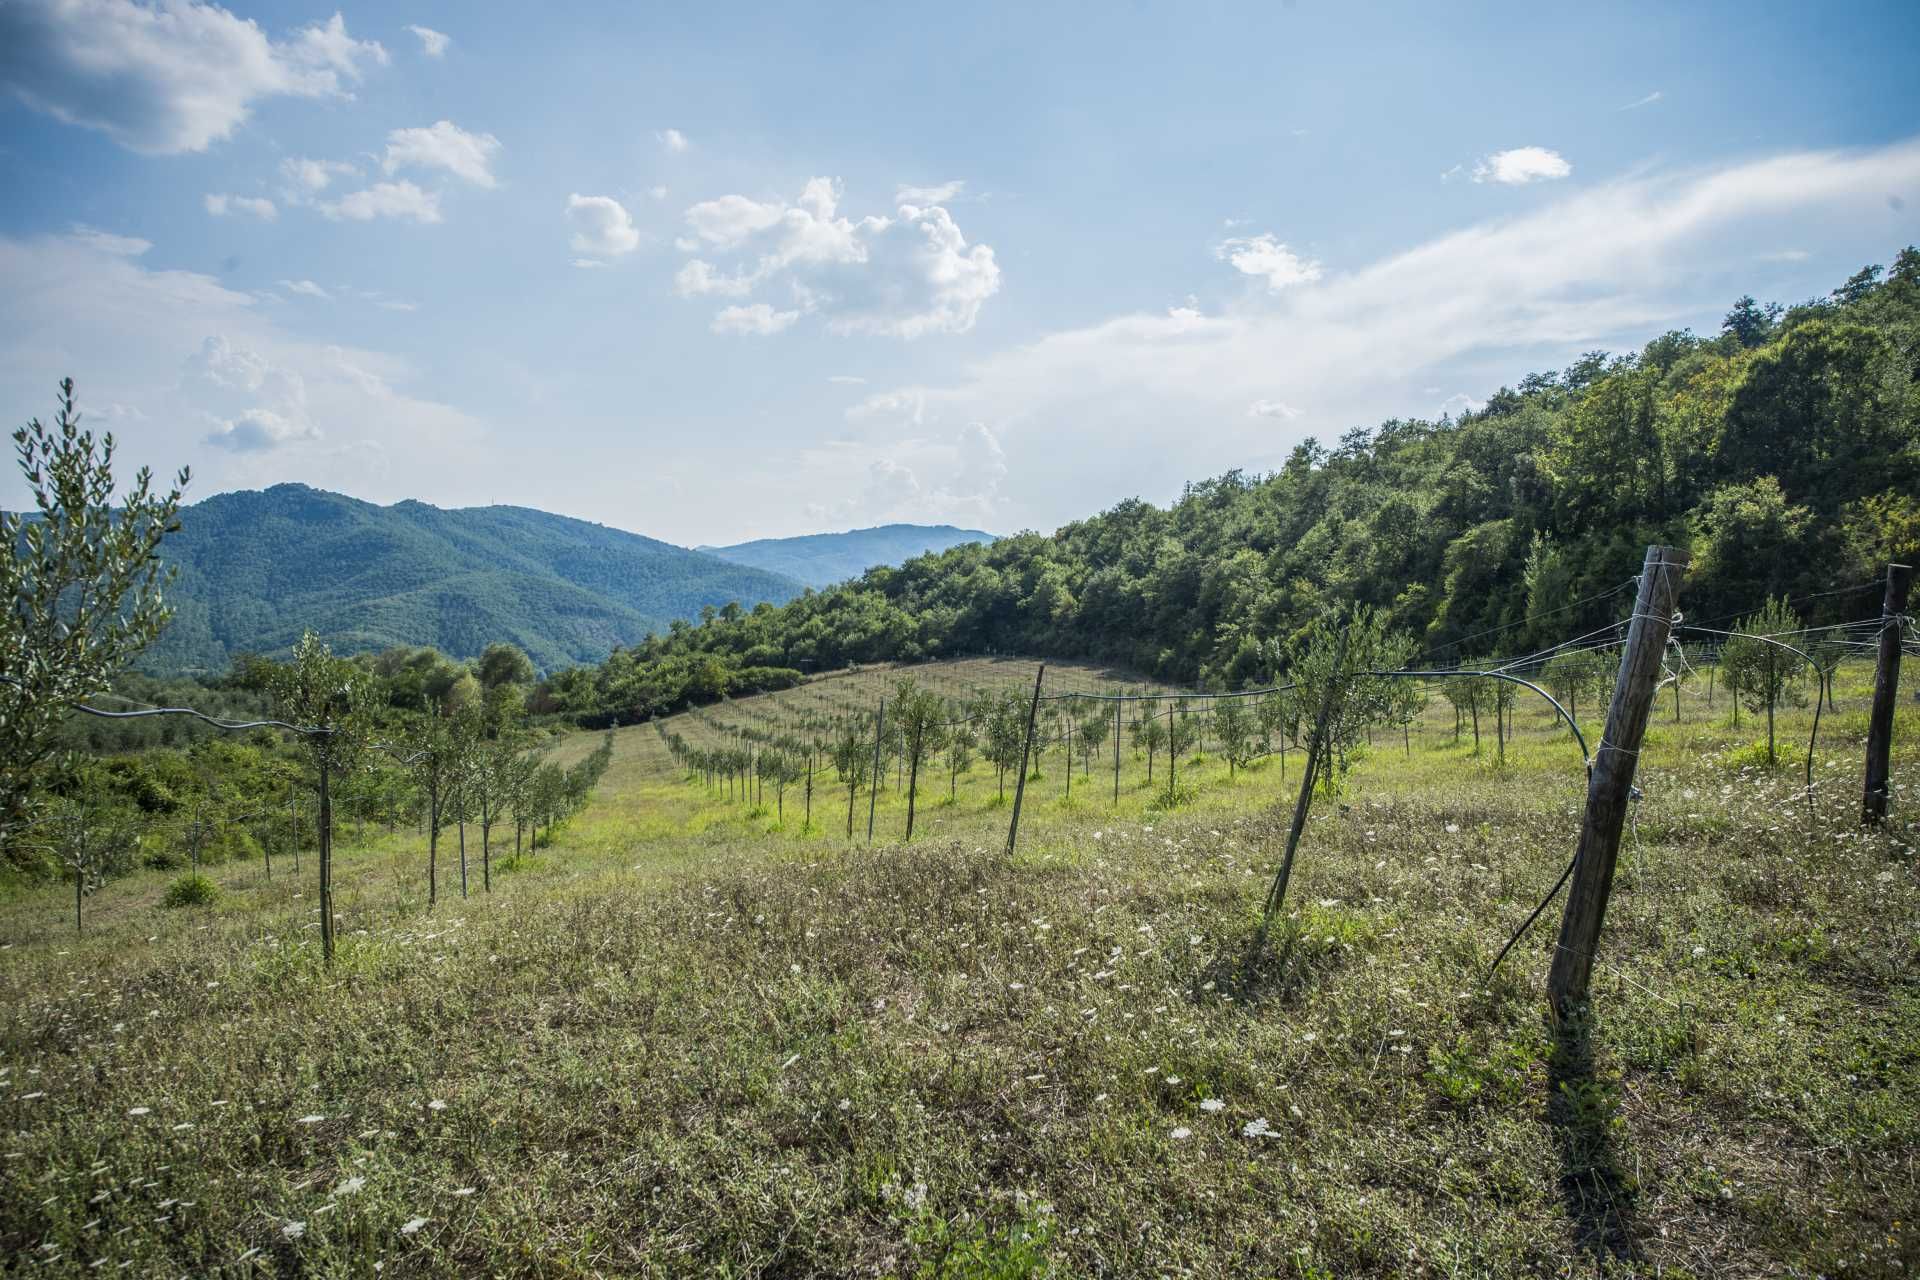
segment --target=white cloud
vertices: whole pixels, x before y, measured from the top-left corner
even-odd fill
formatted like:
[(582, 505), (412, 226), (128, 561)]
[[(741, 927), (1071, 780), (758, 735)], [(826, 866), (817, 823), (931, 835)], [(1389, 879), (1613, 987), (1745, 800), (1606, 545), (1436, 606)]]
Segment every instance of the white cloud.
[(474, 185), (490, 189), (497, 185), (491, 169), (492, 161), (501, 149), (501, 142), (491, 133), (471, 133), (444, 119), (431, 126), (396, 129), (390, 133), (382, 165), (383, 171), (390, 175), (405, 167), (446, 170)]
[(575, 193), (568, 196), (567, 217), (573, 229), (570, 245), (575, 253), (601, 258), (619, 257), (632, 252), (640, 244), (641, 236), (626, 208), (618, 200), (605, 196), (587, 196)]
[(143, 255), (153, 247), (151, 242), (138, 237), (125, 236), (103, 231), (76, 223), (67, 238), (99, 252), (121, 257), (137, 257)]
[(724, 307), (713, 319), (710, 329), (717, 334), (767, 336), (778, 333), (791, 326), (800, 316), (797, 310), (775, 311), (770, 304), (762, 303)]
[(656, 132), (655, 137), (669, 152), (677, 154), (685, 152), (691, 148), (691, 143), (687, 136), (679, 130), (674, 128), (669, 128)]
[(669, 188), (664, 185), (655, 185), (649, 189), (648, 195), (655, 201), (661, 201), (665, 200), (669, 193)]
[(1656, 90), (1635, 101), (1617, 109), (1619, 111), (1630, 111), (1656, 103), (1662, 100), (1664, 95), (1662, 91)]
[(1475, 183), (1491, 182), (1508, 185), (1521, 185), (1539, 181), (1560, 179), (1571, 175), (1571, 165), (1556, 151), (1536, 146), (1529, 146), (1491, 153), (1476, 164), (1472, 176)]
[(1282, 401), (1262, 398), (1255, 401), (1249, 406), (1247, 412), (1249, 416), (1273, 418), (1290, 421), (1301, 416), (1303, 411)]
[[(1710, 325), (1746, 287), (1760, 252), (1817, 238), (1822, 257), (1864, 260), (1912, 237), (1912, 216), (1890, 207), (1888, 196), (1920, 200), (1919, 139), (1880, 149), (1787, 154), (1712, 170), (1646, 174), (1565, 193), (1526, 214), (1487, 220), (1279, 293), (1259, 292), (1215, 314), (1192, 307), (1122, 314), (983, 355), (948, 383), (876, 390), (859, 422), (879, 442), (900, 436), (900, 405), (912, 402), (925, 423), (980, 421), (994, 430), (1023, 497), (1045, 494), (1045, 507), (1020, 509), (1038, 527), (1111, 503), (1116, 492), (1168, 498), (1178, 481), (1238, 467), (1277, 468), (1298, 439), (1394, 417), (1438, 413), (1445, 394), (1468, 387), (1477, 395), (1593, 348), (1629, 349), (1666, 328)], [(806, 481), (827, 493), (847, 474), (821, 458)], [(1263, 401), (1302, 409), (1298, 418), (1248, 412)], [(924, 479), (931, 473), (917, 459), (907, 461)]]
[(1797, 263), (1807, 261), (1811, 256), (1808, 251), (1801, 249), (1784, 249), (1775, 251), (1766, 252), (1759, 255), (1759, 261), (1773, 263)]
[(311, 297), (323, 300), (330, 300), (332, 295), (314, 281), (305, 279), (297, 280), (283, 280), (279, 281), (280, 287), (289, 293)]
[(283, 196), (291, 203), (302, 203), (329, 187), (336, 178), (357, 176), (358, 170), (350, 162), (324, 161), (301, 157), (291, 157), (281, 161), (280, 172), (286, 184), (283, 188)]
[(954, 180), (931, 186), (902, 186), (897, 189), (894, 200), (897, 205), (928, 206), (947, 203), (955, 199), (964, 189), (965, 183), (961, 180)]
[(433, 224), (442, 221), (438, 206), (438, 194), (424, 191), (409, 181), (378, 183), (367, 189), (350, 194), (337, 201), (320, 203), (318, 207), (327, 218), (368, 221), (378, 218), (410, 219), (423, 224)]
[(1316, 281), (1322, 276), (1321, 263), (1301, 257), (1269, 233), (1252, 237), (1231, 238), (1216, 246), (1215, 256), (1244, 274), (1265, 279), (1270, 290), (1276, 292), (1291, 286)]
[(443, 57), (452, 40), (450, 35), (419, 25), (410, 25), (406, 28), (420, 39), (424, 56), (437, 59)]
[(853, 385), (864, 385), (868, 382), (867, 378), (854, 375), (829, 375), (827, 381), (832, 384)]
[(847, 421), (856, 422), (878, 418), (890, 420), (899, 425), (920, 425), (925, 419), (927, 401), (925, 392), (910, 388), (871, 394), (845, 411)]
[(256, 452), (270, 450), (294, 442), (320, 439), (318, 430), (311, 425), (294, 422), (273, 411), (264, 409), (249, 409), (232, 419), (221, 421), (206, 438), (206, 443), (235, 452)]
[(346, 96), (346, 86), (359, 80), (366, 64), (385, 64), (387, 53), (377, 42), (353, 40), (339, 14), (276, 43), (255, 24), (217, 6), (185, 0), (146, 5), (127, 0), (8, 0), (0, 8), (0, 83), (31, 106), (73, 125), (100, 130), (128, 149), (147, 154), (195, 153), (231, 136), (259, 100), (277, 96)]
[[(393, 354), (315, 342), (283, 329), (287, 308), (264, 305), (257, 295), (230, 289), (208, 274), (148, 267), (140, 256), (91, 237), (63, 235), (15, 239), (0, 235), (0, 279), (6, 280), (10, 305), (0, 312), (0, 403), (28, 406), (21, 415), (45, 405), (49, 379), (70, 371), (78, 382), (83, 410), (140, 423), (121, 440), (120, 459), (129, 471), (144, 464), (164, 476), (189, 463), (195, 472), (191, 497), (297, 479), (384, 502), (419, 495), (423, 482), (482, 502), (506, 464), (496, 435), (462, 410), (418, 392), (419, 373)], [(0, 505), (17, 506), (17, 481), (0, 481)]]
[(963, 332), (973, 327), (984, 302), (998, 290), (1000, 273), (991, 247), (969, 244), (946, 209), (900, 204), (894, 217), (871, 215), (855, 221), (839, 213), (840, 187), (830, 178), (813, 178), (793, 202), (756, 200), (736, 193), (693, 205), (684, 216), (691, 234), (677, 242), (685, 251), (738, 255), (734, 266), (718, 265), (704, 257), (689, 260), (675, 277), (681, 296), (745, 297), (768, 285), (785, 284), (801, 313), (820, 315), (831, 332), (876, 334), (911, 338), (939, 332)]
[(226, 216), (232, 213), (246, 213), (266, 221), (274, 221), (277, 217), (277, 208), (270, 199), (223, 194), (209, 193), (204, 198), (204, 205), (208, 213), (215, 216)]
[(877, 447), (850, 441), (838, 441), (803, 451), (795, 464), (809, 491), (845, 494), (837, 501), (809, 503), (808, 516), (814, 523), (898, 520), (938, 520), (993, 521), (1004, 505), (1003, 489), (1010, 467), (998, 435), (984, 423), (973, 420), (951, 434), (890, 440)]

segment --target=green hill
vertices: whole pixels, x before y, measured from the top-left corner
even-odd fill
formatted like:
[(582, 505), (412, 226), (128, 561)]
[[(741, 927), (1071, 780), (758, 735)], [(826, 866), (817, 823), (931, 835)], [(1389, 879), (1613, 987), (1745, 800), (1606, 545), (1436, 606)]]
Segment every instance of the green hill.
[(472, 656), (500, 639), (519, 645), (544, 669), (600, 659), (708, 606), (786, 601), (802, 591), (791, 579), (615, 529), (525, 508), (505, 506), (444, 510), (413, 500), (385, 507), (292, 483), (268, 489), (219, 495), (183, 510), (180, 531), (164, 543), (164, 559), (179, 567), (174, 622), (139, 665), (153, 673), (224, 668), (236, 652), (281, 652), (311, 628), (345, 653), (402, 644), (429, 644), (456, 656)]
[(820, 588), (857, 578), (875, 566), (897, 566), (912, 558), (966, 544), (995, 542), (997, 535), (945, 525), (890, 524), (861, 530), (749, 541), (729, 546), (703, 546), (696, 549), (732, 562), (782, 574), (810, 587)]

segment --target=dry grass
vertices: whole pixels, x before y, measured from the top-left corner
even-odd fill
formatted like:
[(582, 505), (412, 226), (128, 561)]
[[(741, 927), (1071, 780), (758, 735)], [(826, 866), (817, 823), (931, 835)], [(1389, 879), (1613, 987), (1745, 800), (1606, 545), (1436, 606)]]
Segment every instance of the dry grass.
[(1504, 769), (1451, 740), (1451, 717), (1432, 709), (1408, 752), (1384, 735), (1341, 799), (1314, 814), (1279, 943), (1252, 961), (1246, 948), (1285, 821), (1277, 760), (1228, 781), (1216, 762), (1184, 764), (1195, 799), (1161, 814), (1129, 756), (1118, 806), (1098, 778), (1066, 800), (1056, 759), (1030, 793), (1019, 860), (999, 857), (1006, 819), (981, 768), (908, 849), (886, 844), (905, 806), (883, 795), (873, 851), (712, 796), (674, 770), (653, 726), (624, 730), (598, 798), (555, 842), (496, 879), (496, 893), (424, 912), (423, 856), (415, 839), (375, 840), (344, 858), (341, 963), (322, 973), (303, 889), (230, 866), (215, 908), (163, 910), (159, 874), (114, 884), (88, 905), (95, 932), (76, 942), (58, 889), (0, 907), (0, 1246), (20, 1273), (329, 1274), (756, 1275), (1896, 1275), (1915, 1264), (1920, 1067), (1914, 751), (1897, 756), (1898, 823), (1879, 835), (1855, 829), (1863, 687), (1850, 670), (1815, 766), (1822, 783), (1810, 810), (1795, 774), (1741, 764), (1753, 723), (1734, 733), (1689, 690), (1686, 721), (1658, 726), (1640, 772), (1645, 796), (1622, 862), (1587, 1034), (1554, 1039), (1540, 1017), (1549, 919), (1489, 985), (1486, 963), (1568, 857), (1581, 791), (1577, 751), (1528, 709)]

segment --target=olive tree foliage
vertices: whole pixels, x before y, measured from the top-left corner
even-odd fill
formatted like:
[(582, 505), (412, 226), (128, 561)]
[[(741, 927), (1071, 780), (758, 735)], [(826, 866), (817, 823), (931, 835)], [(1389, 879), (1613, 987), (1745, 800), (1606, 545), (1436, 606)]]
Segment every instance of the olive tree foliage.
[(1767, 718), (1769, 767), (1777, 763), (1775, 711), (1780, 702), (1804, 706), (1805, 698), (1800, 688), (1807, 671), (1805, 660), (1784, 641), (1776, 640), (1799, 630), (1801, 621), (1784, 600), (1770, 598), (1761, 610), (1741, 621), (1722, 649), (1721, 670), (1725, 684), (1736, 695), (1736, 705), (1744, 703), (1750, 712), (1765, 712)]
[(1380, 614), (1365, 606), (1357, 606), (1349, 619), (1329, 614), (1301, 631), (1287, 647), (1285, 669), (1303, 710), (1316, 719), (1323, 704), (1330, 709), (1317, 781), (1328, 795), (1335, 793), (1369, 727), (1396, 724), (1420, 693), (1412, 680), (1378, 674), (1403, 668), (1416, 649), (1411, 635), (1389, 630)]
[(945, 705), (938, 695), (921, 687), (910, 677), (903, 677), (895, 685), (893, 718), (901, 737), (908, 764), (908, 804), (906, 840), (911, 840), (915, 822), (918, 773), (923, 760), (940, 749), (944, 742)]
[(0, 631), (0, 850), (33, 819), (35, 775), (55, 748), (57, 730), (71, 703), (106, 690), (114, 675), (158, 636), (171, 616), (163, 593), (172, 576), (155, 555), (165, 535), (178, 529), (177, 512), (190, 473), (182, 468), (167, 492), (157, 491), (149, 468), (140, 468), (127, 492), (116, 494), (112, 466), (116, 443), (110, 433), (98, 438), (81, 428), (71, 378), (60, 383), (58, 412), (51, 428), (34, 419), (13, 433), (18, 465), (35, 501), (33, 513), (0, 513), (0, 541), (8, 552), (0, 561), (0, 589), (6, 600)]

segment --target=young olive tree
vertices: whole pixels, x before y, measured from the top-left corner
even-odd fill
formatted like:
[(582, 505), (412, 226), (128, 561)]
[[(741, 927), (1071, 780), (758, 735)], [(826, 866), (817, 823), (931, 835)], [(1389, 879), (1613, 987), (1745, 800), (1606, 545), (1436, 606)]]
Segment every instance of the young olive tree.
[(336, 656), (313, 632), (307, 632), (295, 647), (291, 662), (273, 669), (268, 686), (282, 719), (302, 727), (301, 741), (316, 773), (319, 888), (323, 957), (330, 965), (334, 951), (334, 922), (332, 906), (332, 831), (331, 778), (349, 772), (365, 748), (372, 705), (372, 676), (363, 666)]
[(1723, 649), (1721, 666), (1725, 684), (1751, 712), (1757, 713), (1764, 709), (1767, 719), (1769, 768), (1777, 763), (1775, 724), (1776, 706), (1782, 702), (1797, 706), (1806, 702), (1800, 687), (1805, 675), (1805, 664), (1799, 654), (1774, 638), (1798, 631), (1801, 622), (1783, 600), (1770, 598), (1762, 610), (1741, 621)]
[(908, 762), (906, 841), (911, 841), (915, 820), (918, 772), (922, 761), (930, 752), (936, 752), (942, 744), (946, 714), (943, 702), (935, 693), (919, 687), (911, 677), (896, 682), (893, 707), (893, 722), (897, 726)]
[(854, 810), (857, 793), (866, 782), (869, 766), (868, 741), (862, 720), (856, 717), (842, 720), (830, 742), (829, 757), (840, 782), (847, 790), (847, 837), (850, 842), (854, 836)]
[(178, 528), (177, 512), (190, 473), (182, 468), (168, 492), (156, 492), (149, 469), (141, 468), (126, 493), (116, 493), (112, 469), (115, 439), (81, 430), (71, 378), (60, 382), (58, 412), (51, 429), (35, 419), (13, 433), (18, 465), (35, 504), (33, 513), (0, 513), (0, 592), (7, 604), (0, 611), (0, 852), (33, 819), (36, 776), (56, 746), (58, 728), (72, 703), (107, 689), (114, 675), (158, 636), (171, 616), (163, 593), (173, 574), (155, 555), (164, 537)]

